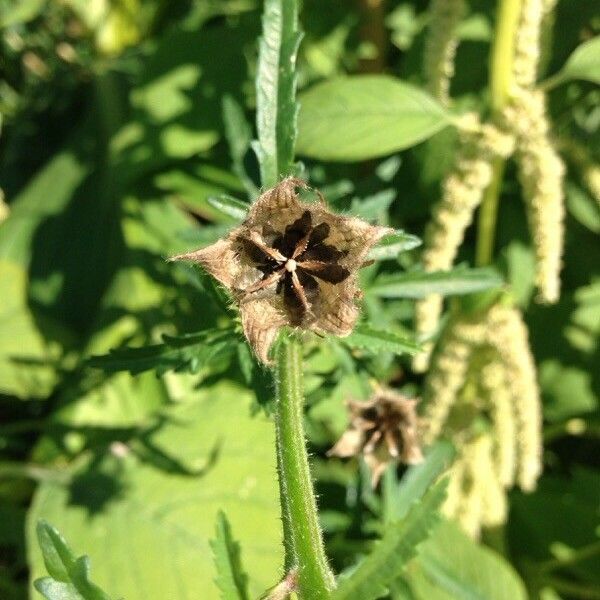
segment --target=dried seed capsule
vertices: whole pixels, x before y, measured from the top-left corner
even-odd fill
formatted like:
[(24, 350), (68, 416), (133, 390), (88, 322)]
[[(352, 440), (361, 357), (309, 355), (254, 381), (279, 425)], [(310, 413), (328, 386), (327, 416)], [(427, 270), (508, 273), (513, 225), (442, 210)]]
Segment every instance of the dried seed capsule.
[(362, 455), (371, 471), (373, 488), (375, 487), (388, 464), (395, 461), (400, 461), (406, 464), (413, 464), (421, 462), (423, 458), (418, 437), (416, 408), (417, 400), (408, 398), (390, 389), (379, 389), (367, 402), (349, 401), (350, 420), (349, 427), (328, 454), (332, 456), (346, 457)]
[(382, 237), (394, 231), (388, 228), (373, 226), (359, 219), (336, 215), (330, 212), (322, 202), (309, 204), (301, 202), (296, 192), (296, 187), (307, 187), (303, 180), (287, 178), (273, 188), (264, 192), (252, 206), (244, 223), (230, 232), (227, 237), (206, 248), (176, 256), (170, 260), (188, 260), (197, 262), (230, 291), (239, 306), (244, 333), (260, 360), (268, 364), (268, 352), (280, 328), (286, 326), (343, 336), (351, 334), (359, 313), (355, 300), (359, 293), (357, 273), (371, 247)]

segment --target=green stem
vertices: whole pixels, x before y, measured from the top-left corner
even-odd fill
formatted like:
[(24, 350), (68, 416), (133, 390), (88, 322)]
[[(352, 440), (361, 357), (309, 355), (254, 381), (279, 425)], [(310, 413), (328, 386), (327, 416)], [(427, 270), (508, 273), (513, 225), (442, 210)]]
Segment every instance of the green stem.
[(286, 337), (280, 341), (277, 349), (276, 368), (277, 393), (276, 428), (278, 464), (286, 562), (286, 568), (294, 567), (298, 569), (298, 593), (302, 600), (315, 600), (328, 598), (335, 583), (325, 556), (316, 503), (305, 444), (303, 421), (303, 396), (301, 344), (297, 339)]
[[(505, 106), (508, 100), (512, 83), (514, 47), (521, 10), (521, 0), (499, 0), (496, 28), (490, 60), (490, 103), (493, 116), (498, 116)], [(505, 169), (505, 159), (498, 158), (494, 161), (492, 182), (485, 193), (479, 213), (477, 245), (476, 250), (476, 263), (479, 267), (492, 263), (495, 233), (501, 187)]]
[(496, 158), (493, 163), (492, 168), (493, 169), (491, 182), (484, 194), (478, 217), (478, 232), (475, 261), (477, 266), (484, 266), (490, 264), (493, 259), (498, 208), (499, 204), (501, 187), (505, 169), (505, 160), (501, 158)]

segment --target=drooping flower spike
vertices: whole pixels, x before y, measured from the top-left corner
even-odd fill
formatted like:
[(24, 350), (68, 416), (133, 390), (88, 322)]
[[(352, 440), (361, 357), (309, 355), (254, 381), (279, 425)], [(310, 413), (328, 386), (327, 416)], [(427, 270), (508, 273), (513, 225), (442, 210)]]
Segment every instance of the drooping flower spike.
[(371, 247), (384, 236), (394, 232), (389, 228), (373, 226), (357, 218), (336, 215), (329, 211), (322, 198), (318, 203), (304, 203), (299, 198), (295, 188), (307, 188), (305, 181), (290, 177), (263, 193), (251, 207), (245, 221), (217, 243), (199, 250), (175, 256), (169, 260), (189, 260), (198, 263), (230, 291), (239, 307), (244, 333), (259, 359), (267, 364), (269, 350), (280, 328), (286, 326), (343, 336), (350, 334), (360, 313), (355, 301), (359, 295), (357, 273)]

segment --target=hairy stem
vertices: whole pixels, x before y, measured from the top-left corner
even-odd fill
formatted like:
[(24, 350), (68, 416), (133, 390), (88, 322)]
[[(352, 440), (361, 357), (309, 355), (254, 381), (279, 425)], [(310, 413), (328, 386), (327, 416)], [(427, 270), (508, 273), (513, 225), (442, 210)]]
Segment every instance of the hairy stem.
[(298, 568), (298, 592), (302, 600), (317, 600), (329, 597), (329, 592), (334, 586), (333, 576), (328, 566), (319, 525), (316, 503), (305, 444), (303, 421), (303, 395), (301, 343), (292, 337), (282, 337), (277, 349), (276, 367), (277, 393), (276, 429), (278, 464), (287, 569)]
[[(490, 104), (494, 116), (499, 115), (504, 108), (509, 98), (512, 80), (515, 39), (520, 17), (522, 0), (499, 0), (495, 33), (490, 60)], [(479, 213), (476, 255), (476, 265), (481, 266), (491, 263), (493, 256), (497, 215), (502, 182), (505, 168), (505, 159), (498, 158), (494, 161), (492, 181), (484, 196)]]

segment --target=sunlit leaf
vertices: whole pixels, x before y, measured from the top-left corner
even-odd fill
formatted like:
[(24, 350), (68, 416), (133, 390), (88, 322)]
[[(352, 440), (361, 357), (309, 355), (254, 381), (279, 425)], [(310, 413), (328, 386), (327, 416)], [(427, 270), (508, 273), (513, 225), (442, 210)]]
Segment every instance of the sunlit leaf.
[(210, 542), (217, 571), (216, 583), (221, 591), (222, 600), (248, 600), (247, 583), (248, 577), (244, 572), (241, 564), (239, 544), (233, 538), (230, 525), (224, 513), (220, 510), (217, 515), (216, 528), (216, 537)]
[(383, 260), (396, 258), (401, 253), (415, 248), (421, 245), (421, 240), (417, 237), (399, 230), (385, 237), (368, 252), (367, 260)]
[[(29, 516), (28, 538), (32, 580), (45, 573), (41, 554), (35, 544), (35, 523), (41, 517), (55, 524), (75, 547), (85, 548), (94, 566), (94, 580), (112, 596), (129, 600), (159, 600), (202, 597), (207, 600), (216, 600), (220, 597), (210, 545), (218, 511), (225, 511), (244, 553), (244, 564), (249, 575), (249, 596), (255, 599), (276, 581), (282, 558), (280, 510), (275, 472), (274, 432), (272, 422), (260, 413), (250, 418), (251, 396), (242, 389), (228, 382), (198, 392), (188, 385), (184, 402), (174, 403), (162, 413), (161, 425), (115, 453), (107, 451), (78, 463), (69, 471), (71, 483), (44, 482), (37, 488)], [(185, 465), (187, 472), (172, 471), (175, 464)]]
[(432, 272), (418, 271), (380, 276), (369, 287), (366, 292), (382, 298), (412, 298), (416, 299), (425, 297), (431, 294), (439, 294), (445, 296), (470, 294), (500, 287), (504, 283), (499, 273), (493, 269), (489, 268), (468, 269), (463, 267), (458, 267), (452, 270)]
[(399, 335), (389, 331), (379, 330), (363, 323), (356, 326), (353, 332), (347, 337), (341, 339), (342, 342), (352, 348), (356, 348), (375, 353), (385, 351), (400, 355), (408, 354), (411, 355), (418, 353), (421, 348), (414, 340)]
[(526, 600), (527, 596), (523, 583), (512, 567), (490, 549), (480, 546), (469, 538), (454, 523), (444, 522), (437, 527), (431, 537), (420, 547), (418, 557), (408, 566), (406, 579), (416, 600)]
[(49, 576), (38, 579), (34, 582), (35, 588), (48, 600), (110, 600), (109, 596), (89, 580), (89, 560), (87, 556), (76, 558), (64, 539), (57, 530), (44, 520), (40, 520), (37, 525), (37, 538)]
[(449, 117), (442, 107), (433, 99), (418, 88), (388, 76), (378, 75), (339, 78), (318, 84), (300, 96), (299, 132), (297, 146), (298, 154), (324, 160), (347, 161), (357, 161), (386, 155), (412, 146), (428, 138), (449, 124)]
[(580, 79), (590, 81), (600, 85), (600, 36), (596, 36), (577, 47), (569, 57), (563, 67), (558, 73), (542, 83), (542, 86), (549, 89), (572, 79)]
[(218, 210), (222, 213), (239, 221), (243, 220), (246, 216), (249, 208), (248, 204), (230, 196), (224, 195), (214, 197), (209, 197), (208, 202), (212, 207)]

